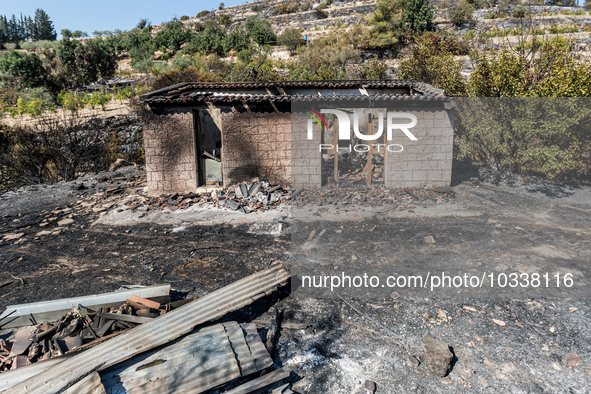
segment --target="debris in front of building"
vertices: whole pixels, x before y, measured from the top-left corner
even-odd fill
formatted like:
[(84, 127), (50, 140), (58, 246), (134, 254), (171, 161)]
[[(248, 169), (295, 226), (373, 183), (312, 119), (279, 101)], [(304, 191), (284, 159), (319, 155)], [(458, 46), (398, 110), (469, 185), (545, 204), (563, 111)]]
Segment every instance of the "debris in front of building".
[[(224, 322), (207, 326), (202, 324), (217, 320), (229, 313), (249, 305), (287, 283), (291, 275), (280, 265), (274, 265), (197, 299), (163, 303), (132, 295), (119, 306), (91, 310), (83, 305), (73, 305), (67, 314), (58, 319), (20, 328), (6, 340), (0, 341), (1, 366), (0, 389), (7, 393), (26, 391), (30, 393), (61, 392), (104, 392), (122, 391), (175, 392), (179, 391), (202, 392), (268, 369), (274, 363), (253, 323)], [(256, 378), (235, 388), (236, 392), (243, 392), (240, 387), (261, 388), (278, 384), (290, 375), (283, 370), (277, 370)]]
[(336, 206), (342, 208), (357, 206), (364, 206), (374, 208), (386, 208), (380, 212), (387, 212), (393, 210), (407, 210), (422, 206), (423, 207), (455, 201), (455, 196), (453, 190), (441, 192), (436, 188), (429, 186), (421, 188), (390, 189), (373, 185), (372, 187), (361, 186), (339, 187), (325, 188), (317, 190), (305, 190), (294, 193), (291, 199), (293, 205), (298, 206), (312, 205), (321, 206)]
[(186, 209), (192, 206), (209, 206), (228, 209), (234, 211), (242, 210), (243, 213), (261, 212), (276, 208), (282, 204), (286, 204), (290, 199), (291, 192), (289, 188), (283, 188), (277, 185), (273, 186), (266, 180), (255, 179), (250, 182), (245, 182), (225, 188), (215, 189), (197, 193), (180, 193), (148, 197), (137, 195), (131, 198), (126, 204), (131, 211), (144, 206), (146, 211), (154, 211)]
[[(0, 342), (0, 355), (4, 357), (0, 364), (0, 371), (14, 369), (51, 358), (58, 357), (82, 347), (87, 348), (101, 342), (103, 338), (110, 337), (134, 327), (138, 324), (145, 323), (178, 307), (179, 303), (168, 302), (164, 304), (133, 295), (118, 307), (103, 307), (92, 309), (88, 307), (74, 305), (69, 312), (54, 320), (46, 320), (39, 324), (19, 328), (14, 335)], [(85, 297), (90, 301), (91, 297), (102, 299), (113, 298), (116, 293)], [(37, 316), (54, 316), (54, 311), (48, 310), (45, 314), (37, 312)], [(158, 291), (162, 288), (170, 289), (169, 285), (155, 287)], [(36, 308), (24, 305), (24, 310), (31, 310)], [(28, 315), (32, 322), (35, 318), (32, 313)], [(5, 315), (7, 320), (12, 317), (9, 312)], [(51, 307), (57, 304), (49, 302), (47, 306)], [(44, 303), (35, 303), (38, 307)], [(124, 295), (128, 292), (119, 292)]]

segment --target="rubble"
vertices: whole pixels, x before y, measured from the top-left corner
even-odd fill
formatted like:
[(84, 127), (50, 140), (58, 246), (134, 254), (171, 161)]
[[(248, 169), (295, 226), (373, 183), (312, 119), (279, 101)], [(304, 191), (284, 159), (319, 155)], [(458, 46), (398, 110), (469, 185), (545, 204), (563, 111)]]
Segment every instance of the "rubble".
[(241, 210), (245, 213), (261, 212), (276, 208), (282, 204), (286, 204), (290, 199), (290, 189), (272, 185), (266, 180), (255, 180), (251, 182), (239, 184), (225, 188), (205, 191), (198, 193), (181, 193), (165, 195), (155, 197), (133, 196), (126, 204), (131, 211), (141, 207), (145, 207), (146, 212), (154, 211), (187, 209), (192, 206), (210, 206), (220, 208), (224, 208), (235, 211)]
[[(19, 329), (11, 340), (0, 343), (3, 354), (2, 369), (25, 366), (29, 363), (61, 356), (74, 352), (70, 357), (59, 357), (60, 362), (40, 363), (38, 368), (20, 368), (0, 374), (0, 389), (7, 393), (27, 392), (32, 393), (61, 392), (74, 386), (96, 385), (98, 381), (93, 374), (98, 372), (102, 377), (111, 372), (112, 384), (121, 384), (126, 390), (154, 392), (164, 391), (202, 392), (247, 375), (264, 370), (274, 364), (253, 324), (241, 324), (230, 322), (204, 327), (179, 341), (174, 340), (193, 331), (195, 327), (218, 319), (231, 312), (246, 306), (287, 283), (290, 276), (280, 265), (275, 265), (197, 299), (163, 305), (154, 301), (132, 296), (117, 308), (102, 308), (96, 311), (83, 306), (73, 306), (70, 312), (56, 321), (37, 324)], [(255, 389), (267, 386), (288, 377), (289, 373), (278, 369), (245, 384)], [(151, 314), (156, 317), (145, 317)]]
[[(5, 371), (63, 355), (73, 351), (86, 344), (91, 344), (100, 339), (132, 328), (137, 324), (146, 323), (154, 318), (143, 317), (146, 313), (141, 311), (152, 311), (156, 317), (162, 315), (175, 308), (172, 303), (163, 304), (133, 296), (117, 308), (111, 307), (105, 307), (95, 310), (85, 307), (73, 307), (71, 311), (60, 318), (53, 321), (46, 321), (40, 324), (19, 328), (14, 335), (0, 343), (0, 353), (4, 358), (0, 365), (0, 371)], [(136, 301), (141, 299), (142, 303)], [(149, 305), (153, 308), (144, 305)]]
[(455, 196), (453, 191), (445, 189), (445, 192), (437, 191), (443, 188), (434, 188), (427, 186), (423, 188), (389, 189), (382, 186), (374, 185), (370, 187), (357, 185), (349, 187), (326, 187), (322, 189), (314, 190), (304, 190), (292, 193), (292, 204), (296, 206), (316, 205), (319, 206), (333, 206), (338, 207), (344, 210), (349, 207), (358, 206), (364, 206), (372, 208), (386, 208), (379, 212), (384, 213), (393, 210), (403, 211), (412, 209), (420, 206), (425, 207), (455, 201)]

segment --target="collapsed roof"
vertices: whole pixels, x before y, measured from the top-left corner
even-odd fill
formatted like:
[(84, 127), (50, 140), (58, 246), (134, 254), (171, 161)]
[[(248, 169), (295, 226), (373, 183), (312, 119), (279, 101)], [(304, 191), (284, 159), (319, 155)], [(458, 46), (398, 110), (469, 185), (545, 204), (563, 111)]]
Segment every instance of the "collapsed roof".
[(444, 91), (423, 83), (403, 80), (345, 80), (341, 81), (304, 81), (274, 82), (195, 83), (191, 82), (178, 84), (142, 95), (139, 99), (154, 109), (170, 107), (207, 107), (211, 105), (231, 106), (238, 104), (255, 104), (272, 105), (289, 104), (293, 102), (323, 102), (332, 101), (336, 102), (411, 101), (448, 101), (452, 99), (445, 96)]

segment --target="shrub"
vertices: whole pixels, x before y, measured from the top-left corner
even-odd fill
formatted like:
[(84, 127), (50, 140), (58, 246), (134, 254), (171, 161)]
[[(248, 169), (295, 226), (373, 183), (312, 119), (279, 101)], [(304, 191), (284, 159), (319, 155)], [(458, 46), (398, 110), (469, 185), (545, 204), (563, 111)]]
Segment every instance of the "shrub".
[(277, 38), (271, 27), (271, 24), (269, 20), (256, 16), (249, 16), (245, 21), (244, 26), (249, 35), (253, 41), (260, 45), (265, 45), (266, 43), (276, 41)]
[(114, 75), (117, 66), (116, 59), (116, 55), (112, 47), (109, 47), (106, 42), (99, 38), (98, 39), (88, 40), (83, 43), (77, 40), (62, 39), (58, 51), (58, 56), (66, 72), (70, 77), (70, 86), (77, 87), (96, 81), (100, 77), (110, 77)]
[(216, 53), (220, 55), (225, 54), (224, 49), (224, 41), (226, 38), (226, 30), (222, 28), (215, 22), (210, 21), (206, 23), (204, 31), (195, 35), (186, 50), (186, 52), (191, 53), (203, 52), (206, 53)]
[(46, 77), (46, 71), (43, 66), (41, 60), (37, 55), (33, 54), (20, 53), (15, 51), (11, 51), (0, 55), (0, 72), (4, 72), (18, 78), (21, 83), (26, 87), (32, 87), (41, 86), (44, 84)]
[(153, 48), (159, 48), (164, 47), (174, 52), (180, 50), (181, 46), (191, 40), (194, 34), (192, 30), (185, 27), (183, 23), (173, 20), (165, 25), (165, 27), (159, 31), (154, 37), (152, 42), (153, 44)]
[(229, 32), (223, 39), (222, 45), (223, 47), (223, 52), (227, 53), (233, 50), (239, 52), (244, 50), (248, 48), (250, 44), (250, 39), (248, 35), (245, 30), (241, 29), (234, 29)]
[(473, 14), (475, 7), (466, 0), (460, 0), (454, 8), (452, 8), (450, 18), (451, 22), (456, 25), (469, 24), (473, 23)]
[(288, 3), (283, 3), (276, 7), (276, 10), (278, 14), (289, 14), (297, 12), (300, 8), (299, 4), (297, 2), (293, 1)]
[(182, 15), (184, 16), (181, 16), (180, 20), (183, 21), (189, 20), (190, 18), (190, 17), (186, 15)]
[(245, 63), (249, 63), (253, 54), (252, 50), (250, 49), (245, 49), (237, 53), (237, 59), (242, 62)]
[(460, 100), (457, 115), (455, 137), (458, 158), (480, 161), (501, 173), (510, 172), (526, 175), (539, 175), (551, 179), (555, 178), (588, 180), (591, 173), (591, 139), (589, 131), (591, 112), (584, 99), (572, 98), (546, 99), (517, 98), (503, 99), (480, 99)]
[(138, 72), (146, 74), (150, 72), (156, 66), (156, 62), (152, 59), (143, 59), (145, 60), (140, 60), (132, 64), (133, 69)]
[(215, 75), (199, 70), (194, 67), (189, 67), (182, 70), (173, 70), (161, 73), (151, 84), (151, 89), (156, 90), (180, 83), (185, 82), (211, 82), (216, 81)]
[(299, 47), (303, 44), (303, 41), (300, 29), (296, 28), (286, 28), (278, 35), (277, 39), (279, 44), (287, 47), (290, 52), (294, 53), (297, 49)]
[(453, 53), (445, 40), (440, 40), (439, 35), (428, 32), (417, 38), (415, 45), (412, 47), (409, 55), (401, 61), (398, 70), (398, 74), (400, 78), (417, 80), (425, 82), (442, 89), (449, 95), (461, 95), (465, 94), (466, 88), (466, 84), (460, 73), (462, 67), (460, 62), (454, 60)]
[(114, 98), (119, 101), (122, 102), (125, 100), (131, 99), (136, 94), (134, 90), (131, 86), (127, 86), (123, 88), (115, 88), (115, 91)]
[(171, 67), (172, 69), (181, 70), (181, 71), (193, 66), (193, 60), (188, 56), (176, 56), (172, 61)]
[(86, 103), (86, 96), (85, 94), (62, 90), (59, 94), (57, 98), (57, 102), (67, 110), (73, 114), (77, 114), (79, 110), (83, 109)]
[(206, 16), (210, 14), (210, 11), (206, 10), (204, 10), (200, 12), (196, 15), (199, 18), (201, 18)]
[(516, 7), (513, 8), (511, 12), (511, 16), (514, 18), (525, 18), (527, 14), (527, 10), (523, 4), (521, 4)]
[(138, 61), (151, 58), (154, 52), (152, 44), (152, 39), (151, 28), (149, 27), (140, 28), (138, 27), (123, 35), (120, 41), (121, 48), (129, 54), (132, 60), (132, 65)]
[(218, 18), (218, 22), (222, 25), (226, 26), (230, 26), (232, 23), (231, 17), (227, 14), (221, 14)]
[(102, 110), (106, 111), (108, 103), (112, 100), (112, 95), (106, 92), (94, 92), (88, 96), (86, 100), (87, 104), (91, 106), (92, 110), (93, 109), (97, 106), (101, 106)]
[(368, 60), (363, 64), (361, 79), (386, 79), (387, 75), (387, 66), (385, 62), (381, 61), (376, 57)]
[(298, 60), (287, 65), (290, 72), (289, 78), (293, 80), (332, 80), (347, 79), (347, 64), (352, 63), (360, 63), (361, 59), (359, 50), (350, 45), (344, 45), (327, 48), (321, 41), (316, 41), (307, 46), (300, 48), (299, 53)]

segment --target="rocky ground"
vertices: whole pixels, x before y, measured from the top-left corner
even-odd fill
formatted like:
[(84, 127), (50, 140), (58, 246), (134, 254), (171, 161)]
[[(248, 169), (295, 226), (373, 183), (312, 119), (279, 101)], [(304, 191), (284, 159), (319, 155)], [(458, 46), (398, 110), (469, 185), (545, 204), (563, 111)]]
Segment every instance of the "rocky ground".
[[(144, 174), (131, 166), (113, 172), (86, 176), (75, 182), (29, 187), (0, 196), (0, 306), (112, 291), (124, 284), (172, 283), (176, 296), (199, 296), (276, 262), (283, 262), (295, 276), (291, 286), (232, 317), (244, 321), (271, 318), (270, 307), (282, 309), (284, 323), (301, 323), (308, 328), (294, 329), (287, 324), (280, 333), (275, 363), (292, 371), (293, 391), (316, 393), (362, 393), (375, 384), (378, 393), (427, 391), (446, 392), (587, 392), (591, 381), (591, 330), (588, 271), (591, 254), (591, 188), (531, 183), (488, 182), (490, 177), (477, 175), (467, 167), (455, 166), (453, 191), (438, 198), (420, 198), (428, 192), (394, 193), (378, 205), (363, 199), (363, 190), (344, 193), (329, 190), (318, 196), (299, 197), (297, 205), (251, 214), (205, 206), (147, 212), (141, 207), (130, 211), (128, 203), (143, 194)], [(305, 272), (365, 271), (379, 275), (435, 272), (443, 267), (453, 273), (573, 273), (573, 287), (543, 290), (538, 288), (419, 291), (401, 288), (307, 292), (298, 286), (298, 276)], [(345, 197), (352, 192), (358, 204), (337, 205), (329, 197)], [(421, 342), (426, 335), (434, 336), (440, 342)], [(451, 368), (446, 377), (436, 374)]]

